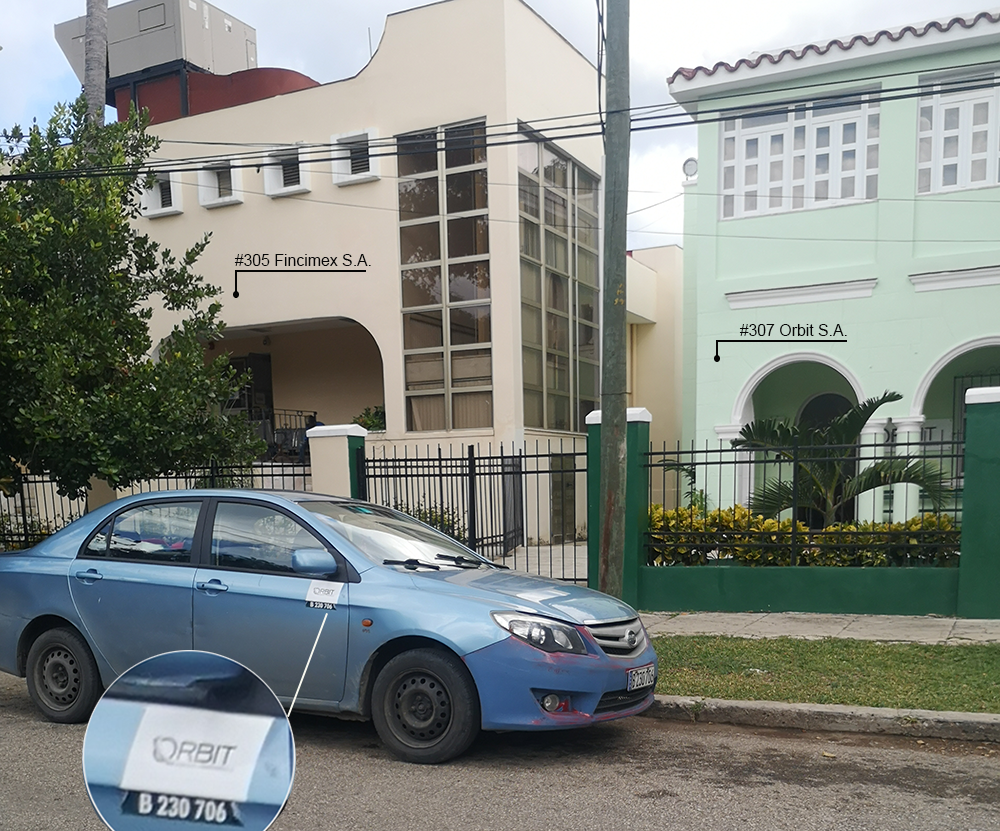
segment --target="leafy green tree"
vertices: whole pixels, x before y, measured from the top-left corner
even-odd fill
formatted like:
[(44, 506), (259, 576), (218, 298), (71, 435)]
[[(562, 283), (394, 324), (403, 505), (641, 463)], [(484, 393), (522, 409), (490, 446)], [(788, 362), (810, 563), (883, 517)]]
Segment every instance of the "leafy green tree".
[(871, 465), (858, 472), (858, 444), (863, 428), (878, 408), (889, 402), (901, 400), (900, 393), (886, 391), (879, 397), (866, 400), (824, 425), (796, 425), (781, 419), (762, 419), (744, 425), (738, 438), (731, 441), (733, 448), (771, 452), (782, 461), (794, 461), (797, 467), (798, 495), (794, 501), (792, 477), (766, 478), (755, 490), (750, 501), (751, 511), (773, 518), (795, 505), (818, 512), (825, 528), (837, 522), (842, 509), (861, 494), (879, 487), (906, 483), (920, 486), (938, 510), (950, 492), (945, 474), (935, 462), (923, 458), (892, 456), (871, 461)]
[[(236, 463), (251, 460), (260, 449), (248, 422), (225, 416), (223, 406), (242, 382), (223, 355), (206, 365), (204, 344), (221, 336), (220, 305), (212, 301), (218, 292), (191, 269), (208, 242), (207, 235), (179, 257), (134, 228), (145, 179), (138, 170), (158, 144), (139, 117), (102, 127), (88, 123), (83, 97), (71, 106), (59, 105), (47, 127), (5, 131), (0, 149), (0, 355), (0, 478), (18, 479), (22, 470), (50, 473), (64, 494), (83, 495), (92, 476), (119, 487), (169, 471), (185, 470), (212, 460)], [(148, 328), (156, 303), (178, 320), (167, 338), (154, 345)]]

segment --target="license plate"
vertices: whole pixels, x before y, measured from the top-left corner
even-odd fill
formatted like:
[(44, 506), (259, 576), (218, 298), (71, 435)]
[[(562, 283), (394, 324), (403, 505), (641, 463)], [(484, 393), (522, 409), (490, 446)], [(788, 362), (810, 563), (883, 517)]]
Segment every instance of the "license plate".
[(654, 685), (655, 680), (655, 670), (654, 665), (650, 664), (642, 667), (631, 669), (627, 671), (627, 691), (631, 691)]
[(122, 805), (123, 813), (134, 815), (192, 822), (199, 822), (211, 825), (242, 826), (236, 804), (231, 801), (144, 792), (129, 791)]

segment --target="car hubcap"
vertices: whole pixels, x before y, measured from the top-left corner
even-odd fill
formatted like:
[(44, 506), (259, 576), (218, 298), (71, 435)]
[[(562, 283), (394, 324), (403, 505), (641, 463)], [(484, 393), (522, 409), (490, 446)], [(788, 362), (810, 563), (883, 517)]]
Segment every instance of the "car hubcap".
[(76, 699), (79, 692), (80, 672), (74, 655), (63, 647), (54, 647), (45, 654), (41, 664), (40, 685), (50, 705), (56, 709), (67, 709)]
[(446, 732), (451, 720), (451, 703), (446, 689), (437, 677), (429, 673), (409, 673), (398, 680), (393, 703), (394, 722), (401, 737), (413, 744), (433, 744)]

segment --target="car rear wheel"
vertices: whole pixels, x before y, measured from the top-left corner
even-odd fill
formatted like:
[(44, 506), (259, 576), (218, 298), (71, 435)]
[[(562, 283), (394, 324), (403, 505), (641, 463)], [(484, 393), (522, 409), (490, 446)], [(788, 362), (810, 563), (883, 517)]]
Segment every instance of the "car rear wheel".
[(87, 720), (103, 691), (96, 662), (87, 644), (77, 632), (67, 628), (58, 628), (45, 631), (33, 643), (27, 656), (27, 683), (29, 694), (36, 705), (49, 720), (61, 723), (79, 723)]
[(445, 762), (459, 755), (469, 747), (479, 732), (481, 722), (478, 694), (469, 671), (456, 656), (433, 649), (415, 649), (401, 654), (391, 659), (377, 676), (373, 689), (373, 719), (379, 735), (390, 751), (405, 761), (428, 764)]

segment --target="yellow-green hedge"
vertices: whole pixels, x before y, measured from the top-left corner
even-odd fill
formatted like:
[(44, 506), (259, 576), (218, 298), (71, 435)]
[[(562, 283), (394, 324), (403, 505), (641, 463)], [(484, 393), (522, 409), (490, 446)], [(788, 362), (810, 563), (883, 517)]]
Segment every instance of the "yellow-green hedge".
[[(765, 519), (741, 505), (707, 512), (689, 506), (665, 511), (661, 505), (651, 505), (649, 510), (648, 561), (650, 565), (704, 564), (711, 559), (732, 560), (744, 565), (791, 565), (792, 520)], [(959, 555), (960, 530), (949, 515), (924, 514), (900, 523), (859, 522), (835, 524), (812, 532), (801, 522), (796, 524), (798, 564), (830, 566), (954, 565)]]

